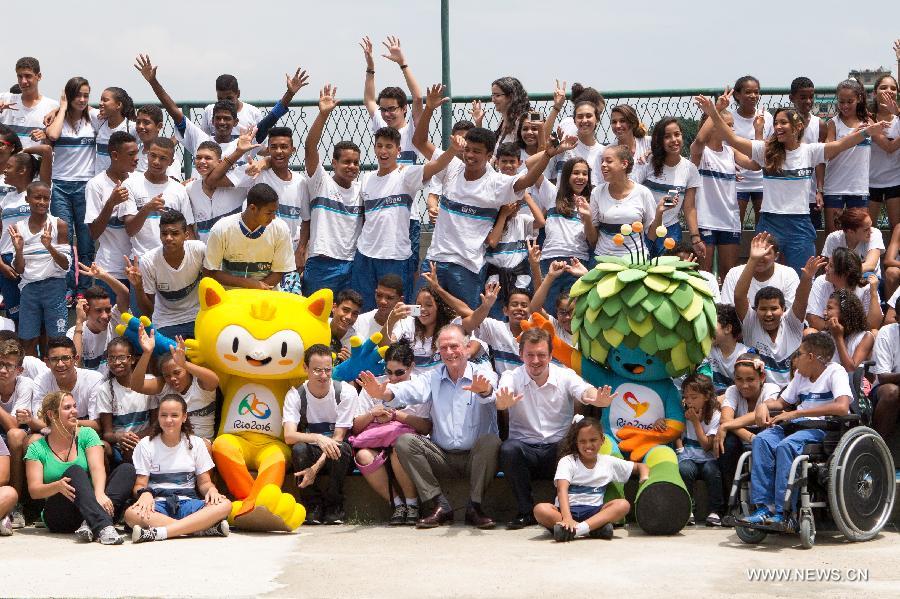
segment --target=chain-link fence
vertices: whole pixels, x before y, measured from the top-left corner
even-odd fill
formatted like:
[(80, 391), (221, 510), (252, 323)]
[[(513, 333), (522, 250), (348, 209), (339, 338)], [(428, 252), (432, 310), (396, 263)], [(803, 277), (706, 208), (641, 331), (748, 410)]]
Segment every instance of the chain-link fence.
[[(610, 143), (614, 138), (609, 125), (610, 110), (621, 103), (633, 106), (648, 130), (663, 117), (672, 116), (681, 120), (685, 136), (685, 150), (689, 146), (698, 128), (701, 112), (692, 100), (697, 95), (718, 96), (722, 89), (702, 89), (660, 90), (643, 91), (639, 90), (605, 92), (606, 106), (597, 129), (597, 139), (602, 143)], [(365, 171), (376, 168), (370, 117), (361, 99), (342, 100), (329, 119), (320, 143), (320, 154), (327, 166), (332, 148), (339, 141), (352, 141), (361, 148), (361, 166)], [(318, 112), (316, 100), (303, 100), (292, 103), (288, 114), (281, 118), (278, 125), (290, 127), (295, 133), (294, 141), (298, 150), (291, 163), (292, 168), (303, 169), (302, 144)], [(469, 119), (472, 100), (481, 100), (485, 112), (482, 126), (495, 130), (499, 125), (500, 116), (494, 109), (488, 96), (454, 97), (452, 105), (452, 120)], [(762, 88), (761, 93), (761, 105), (770, 110), (790, 103), (787, 88)], [(820, 90), (816, 97), (813, 112), (823, 117), (834, 114), (834, 90)], [(552, 105), (552, 94), (530, 95), (532, 109), (546, 117)], [(187, 102), (181, 104), (182, 110), (199, 124), (206, 102)], [(441, 140), (440, 111), (436, 111), (432, 119), (429, 133), (431, 141), (440, 147)], [(271, 101), (249, 101), (266, 112), (276, 103)], [(183, 161), (185, 175), (191, 174), (191, 157), (184, 152)], [(572, 116), (573, 103), (568, 101), (559, 118)], [(170, 136), (173, 128), (168, 116), (163, 133)]]

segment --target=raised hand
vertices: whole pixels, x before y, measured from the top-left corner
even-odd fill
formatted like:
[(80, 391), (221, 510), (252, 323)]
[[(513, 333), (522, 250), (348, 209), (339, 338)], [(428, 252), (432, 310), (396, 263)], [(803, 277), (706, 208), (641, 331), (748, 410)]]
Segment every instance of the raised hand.
[(107, 203), (111, 204), (112, 206), (116, 206), (125, 202), (128, 198), (128, 190), (120, 184), (117, 184), (110, 194)]
[(145, 353), (150, 354), (154, 351), (156, 344), (155, 335), (148, 334), (142, 323), (138, 329), (138, 337), (141, 350)]
[(357, 382), (361, 388), (367, 392), (373, 399), (384, 400), (386, 396), (388, 382), (379, 382), (377, 378), (369, 371), (364, 371), (360, 373)]
[(436, 263), (432, 261), (429, 262), (430, 269), (426, 272), (422, 272), (421, 275), (432, 289), (440, 289), (441, 287), (437, 277), (437, 272)]
[(542, 253), (541, 248), (537, 241), (533, 239), (526, 239), (526, 244), (528, 251), (528, 258), (530, 263), (535, 264), (539, 264), (541, 260)]
[(602, 408), (608, 407), (613, 399), (618, 395), (612, 392), (612, 388), (607, 385), (596, 388), (596, 392), (593, 396), (584, 398), (583, 403)]
[(83, 297), (78, 297), (76, 301), (75, 312), (76, 320), (76, 324), (82, 325), (86, 321), (88, 317), (88, 304), (87, 300)]
[(556, 150), (550, 155), (558, 155), (564, 152), (573, 150), (576, 146), (578, 142), (577, 136), (565, 136), (556, 148)]
[(482, 123), (485, 113), (481, 100), (475, 99), (474, 98), (469, 109), (469, 114), (473, 122), (478, 126)]
[(694, 100), (696, 105), (706, 114), (710, 115), (717, 110), (712, 100), (701, 94), (702, 95), (695, 96)]
[(266, 157), (262, 157), (255, 160), (251, 158), (248, 159), (245, 170), (245, 174), (255, 180), (262, 172), (268, 168), (269, 164)]
[(756, 260), (764, 258), (771, 248), (771, 242), (772, 236), (767, 232), (762, 232), (753, 237), (750, 246), (750, 253), (749, 258)]
[(285, 74), (286, 80), (286, 88), (292, 95), (296, 94), (299, 90), (308, 85), (309, 81), (309, 76), (307, 72), (300, 67), (298, 67), (292, 77), (290, 74)]
[(395, 36), (389, 36), (381, 44), (386, 48), (387, 54), (382, 54), (382, 57), (387, 59), (400, 65), (405, 65), (406, 63), (401, 47), (399, 38)]
[(891, 114), (897, 114), (898, 107), (895, 94), (888, 90), (884, 90), (878, 93), (878, 104), (888, 112)]
[(570, 263), (566, 265), (565, 270), (567, 272), (573, 276), (578, 277), (585, 275), (588, 271), (587, 267), (583, 265), (579, 259), (574, 257), (570, 259)]
[(733, 94), (733, 90), (730, 86), (726, 85), (724, 89), (722, 94), (716, 98), (715, 107), (717, 111), (721, 112), (729, 107), (732, 99)]
[(9, 225), (7, 229), (14, 248), (16, 251), (21, 252), (24, 246), (24, 240), (21, 234), (19, 234), (17, 227), (13, 225)]
[(759, 109), (754, 118), (753, 124), (755, 133), (757, 137), (761, 137), (764, 131), (766, 110), (765, 110), (760, 103)]
[(95, 278), (103, 278), (108, 276), (108, 272), (102, 267), (95, 262), (91, 265), (87, 266), (82, 263), (78, 262), (77, 266), (78, 266), (79, 275)]
[(476, 373), (472, 376), (472, 381), (469, 385), (462, 387), (462, 389), (482, 396), (490, 392), (492, 388), (491, 382), (482, 374)]
[(486, 284), (484, 289), (484, 293), (480, 294), (481, 303), (490, 305), (492, 306), (496, 301), (501, 288), (500, 283), (491, 281)]
[(318, 106), (321, 112), (329, 113), (336, 107), (339, 102), (336, 96), (337, 87), (327, 83), (320, 91)]
[(186, 368), (187, 361), (186, 358), (186, 346), (184, 338), (180, 335), (175, 338), (176, 344), (174, 347), (170, 347), (170, 352), (173, 357), (173, 361), (182, 368)]
[(505, 410), (516, 404), (523, 399), (524, 395), (522, 394), (516, 394), (511, 390), (507, 388), (500, 388), (496, 394), (496, 406), (498, 410)]
[(452, 135), (450, 141), (451, 142), (448, 151), (455, 155), (459, 155), (466, 147), (467, 142), (463, 136), (459, 135)]
[(369, 70), (374, 70), (373, 47), (370, 38), (367, 36), (363, 37), (359, 44), (363, 51), (367, 66)]
[(563, 260), (554, 260), (550, 265), (548, 271), (547, 276), (553, 278), (557, 277), (567, 271), (568, 264)]
[(892, 46), (897, 60), (900, 61), (900, 39), (898, 39), (894, 41)]
[(828, 259), (821, 256), (811, 256), (807, 261), (806, 265), (802, 268), (801, 272), (804, 277), (807, 277), (811, 280), (815, 278), (816, 273), (827, 265)]
[(553, 94), (553, 106), (558, 112), (561, 111), (565, 104), (566, 100), (566, 81), (562, 81), (560, 85), (560, 80), (556, 79), (555, 82), (555, 86)]
[(149, 55), (140, 54), (136, 57), (134, 66), (141, 74), (146, 81), (151, 82), (156, 79), (157, 67), (152, 65)]
[(137, 258), (133, 261), (127, 256), (123, 256), (125, 261), (125, 273), (126, 277), (133, 286), (142, 286), (142, 275), (140, 271)]
[(43, 227), (40, 240), (42, 245), (49, 251), (52, 246), (53, 241), (52, 228), (51, 224), (49, 222)]
[(236, 148), (238, 150), (245, 153), (261, 146), (261, 144), (255, 142), (255, 138), (257, 131), (257, 127), (253, 126), (242, 130), (238, 138)]
[(445, 86), (441, 84), (437, 84), (427, 87), (426, 92), (425, 104), (427, 108), (434, 110), (443, 104), (450, 101), (450, 98), (444, 97)]
[(576, 210), (581, 217), (589, 219), (591, 218), (591, 214), (589, 201), (583, 196), (576, 195), (574, 197)]

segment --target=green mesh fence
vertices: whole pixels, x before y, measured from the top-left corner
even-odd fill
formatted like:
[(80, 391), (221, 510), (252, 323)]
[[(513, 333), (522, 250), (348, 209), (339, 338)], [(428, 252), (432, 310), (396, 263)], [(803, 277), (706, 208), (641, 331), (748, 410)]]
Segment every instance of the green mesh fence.
[[(658, 90), (628, 90), (603, 93), (607, 103), (597, 130), (597, 139), (602, 143), (610, 143), (614, 138), (609, 126), (610, 109), (619, 104), (629, 104), (635, 108), (643, 123), (651, 130), (654, 123), (666, 116), (673, 116), (680, 119), (685, 135), (685, 152), (696, 134), (701, 114), (693, 101), (695, 95), (717, 96), (722, 89), (702, 89)], [(369, 115), (361, 99), (342, 100), (331, 115), (322, 136), (319, 149), (322, 160), (328, 165), (332, 148), (338, 141), (353, 141), (362, 149), (361, 164), (363, 170), (372, 170), (376, 168)], [(295, 133), (294, 141), (298, 150), (292, 161), (292, 168), (303, 169), (303, 155), (302, 144), (318, 112), (316, 100), (301, 100), (291, 104), (290, 110), (277, 125), (291, 127)], [(500, 119), (488, 96), (454, 97), (452, 105), (452, 120), (470, 119), (471, 101), (481, 100), (485, 112), (483, 126), (493, 130), (498, 127)], [(761, 104), (770, 110), (789, 103), (787, 88), (762, 88), (761, 93)], [(819, 90), (812, 113), (825, 117), (834, 114), (834, 90)], [(546, 117), (552, 106), (552, 94), (530, 95), (533, 109)], [(206, 102), (181, 102), (182, 110), (199, 124)], [(432, 117), (429, 134), (431, 141), (437, 145), (441, 145), (440, 111)], [(191, 156), (179, 148), (179, 159), (183, 160), (185, 174), (191, 176)], [(272, 100), (248, 101), (266, 112), (275, 104)], [(567, 102), (560, 117), (572, 116), (573, 102)], [(173, 127), (168, 115), (163, 134), (171, 135)]]

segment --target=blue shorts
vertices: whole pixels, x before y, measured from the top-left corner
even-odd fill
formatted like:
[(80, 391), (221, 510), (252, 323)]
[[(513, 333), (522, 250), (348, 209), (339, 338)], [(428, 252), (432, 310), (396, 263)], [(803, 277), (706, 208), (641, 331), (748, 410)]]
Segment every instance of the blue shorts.
[[(6, 276), (0, 275), (0, 294), (2, 294), (4, 306), (8, 317), (17, 322), (19, 317), (20, 291), (18, 285), (20, 279), (8, 279)], [(7, 266), (12, 266), (13, 258), (13, 254), (3, 254), (0, 257)]]
[(852, 195), (844, 194), (842, 195), (823, 195), (824, 205), (827, 208), (836, 208), (840, 209), (860, 207), (864, 208), (868, 206), (869, 195)]
[(65, 303), (66, 291), (66, 278), (53, 277), (28, 283), (21, 289), (21, 306), (26, 306), (25, 310), (20, 311), (19, 326), (19, 337), (25, 341), (40, 337), (42, 325), (49, 337), (65, 335), (68, 327), (67, 317), (68, 313)]
[(749, 201), (751, 200), (755, 202), (759, 201), (761, 202), (763, 198), (763, 191), (751, 191), (749, 192), (737, 192), (736, 194), (738, 201)]
[(157, 499), (155, 502), (155, 508), (158, 513), (162, 514), (174, 519), (179, 520), (183, 519), (190, 515), (199, 511), (207, 505), (205, 501), (200, 499), (183, 499), (177, 500), (177, 506), (172, 510), (174, 501), (169, 501)]
[(708, 245), (736, 245), (740, 244), (741, 238), (741, 232), (724, 231), (707, 229), (700, 229), (699, 232), (704, 243)]
[(602, 508), (602, 506), (575, 505), (570, 505), (570, 512), (573, 519), (577, 522), (583, 522), (599, 512)]

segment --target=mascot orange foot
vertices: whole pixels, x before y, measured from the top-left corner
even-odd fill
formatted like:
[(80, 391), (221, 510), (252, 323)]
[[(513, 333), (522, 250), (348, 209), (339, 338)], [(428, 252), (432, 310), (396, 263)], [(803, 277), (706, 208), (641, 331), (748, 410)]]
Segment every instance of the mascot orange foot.
[[(305, 348), (317, 343), (329, 344), (330, 338), (328, 319), (332, 304), (331, 290), (322, 290), (307, 298), (284, 292), (237, 289), (227, 291), (216, 281), (204, 277), (199, 286), (201, 309), (196, 320), (196, 340), (186, 342), (188, 357), (194, 362), (203, 364), (217, 372), (224, 399), (219, 433), (213, 444), (213, 459), (230, 492), (235, 498), (229, 523), (240, 529), (258, 531), (293, 531), (305, 521), (305, 508), (290, 494), (281, 491), (291, 453), (282, 438), (282, 413), (284, 398), (290, 388), (300, 384), (307, 377), (302, 359)], [(256, 479), (250, 473), (254, 468), (257, 472)]]

